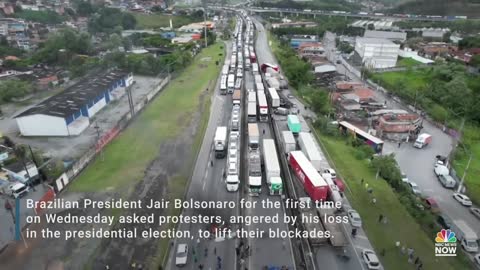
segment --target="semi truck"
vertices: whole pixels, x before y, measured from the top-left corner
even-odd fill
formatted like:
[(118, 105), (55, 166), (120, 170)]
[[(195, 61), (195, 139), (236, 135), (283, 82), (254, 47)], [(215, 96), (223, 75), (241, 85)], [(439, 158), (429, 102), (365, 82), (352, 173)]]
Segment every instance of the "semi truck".
[(266, 174), (266, 181), (269, 188), (269, 195), (281, 195), (283, 191), (283, 186), (281, 177), (280, 172), (281, 174), (275, 143), (273, 139), (264, 139), (262, 144), (264, 163)]
[(276, 77), (270, 76), (266, 76), (266, 79), (268, 86), (276, 89), (280, 89), (280, 82)]
[(334, 179), (331, 174), (326, 173), (322, 173), (324, 174), (321, 174), (323, 179), (326, 181), (329, 187), (328, 198), (332, 201), (340, 204), (336, 204), (334, 205), (339, 206), (339, 209), (341, 209), (343, 205), (343, 197), (341, 196), (341, 192), (339, 187), (338, 187), (334, 181)]
[(227, 79), (228, 75), (222, 75), (221, 79), (220, 88), (220, 93), (223, 95), (225, 95), (227, 91)]
[(262, 79), (261, 75), (257, 74), (255, 76), (255, 83), (262, 83)]
[(229, 64), (225, 64), (222, 69), (222, 75), (228, 75), (229, 71)]
[(252, 70), (253, 74), (257, 75), (258, 73), (259, 75), (259, 68), (257, 63), (252, 63)]
[(295, 135), (297, 135), (301, 130), (301, 124), (297, 116), (298, 115), (288, 115), (287, 118), (287, 124), (290, 131)]
[[(322, 219), (317, 208), (309, 197), (300, 197), (299, 200), (305, 207), (299, 208), (301, 217), (301, 220), (304, 227), (305, 231), (311, 232), (326, 231), (325, 227), (323, 225), (320, 221)], [(319, 246), (324, 244), (329, 241), (327, 237), (318, 237), (316, 233), (309, 233), (309, 242), (311, 246)]]
[(232, 73), (231, 72), (228, 76), (227, 81), (227, 90), (229, 94), (233, 93), (235, 86), (235, 75)]
[(218, 127), (217, 127), (214, 139), (215, 157), (218, 158), (224, 158), (227, 146), (227, 127), (225, 126), (220, 126)]
[(265, 90), (263, 83), (256, 83), (255, 86), (256, 84), (256, 88), (257, 92), (260, 91), (264, 92)]
[(275, 88), (268, 88), (269, 95), (271, 103), (272, 108), (278, 108), (280, 105), (280, 99)]
[(238, 105), (239, 107), (241, 104), (241, 91), (239, 90), (235, 90), (233, 93), (232, 98), (232, 102), (234, 106)]
[(263, 91), (257, 91), (258, 104), (259, 110), (259, 120), (262, 122), (267, 122), (268, 120), (268, 105), (265, 94)]
[(310, 161), (317, 171), (321, 172), (322, 158), (322, 157), (318, 148), (318, 146), (313, 137), (311, 133), (304, 132), (300, 132), (298, 136), (298, 143), (300, 147), (300, 148), (305, 155)]
[(415, 147), (420, 149), (426, 146), (431, 143), (432, 139), (432, 137), (430, 134), (424, 133), (419, 135), (413, 145)]
[(257, 119), (257, 113), (256, 102), (249, 102), (247, 106), (248, 122), (251, 123), (255, 123)]
[(457, 240), (458, 240), (463, 248), (468, 252), (472, 252), (476, 253), (479, 249), (477, 241), (478, 241), (478, 237), (476, 233), (462, 220), (453, 220), (452, 228), (451, 228), (453, 232), (455, 232)]
[(261, 192), (262, 182), (262, 177), (261, 160), (260, 151), (257, 149), (251, 149), (253, 150), (249, 150), (248, 169), (248, 186), (249, 194), (252, 196), (259, 196)]
[(255, 103), (256, 105), (256, 93), (254, 91), (250, 91), (248, 94), (248, 103)]
[(249, 123), (248, 126), (249, 147), (251, 149), (258, 149), (260, 141), (260, 136), (258, 128), (258, 125), (255, 123)]
[(289, 152), (297, 150), (296, 149), (296, 142), (292, 132), (290, 131), (282, 131), (282, 135), (284, 146), (285, 155), (286, 154), (290, 153)]
[(320, 200), (325, 201), (327, 198), (329, 188), (326, 182), (303, 153), (302, 151), (293, 151), (289, 153), (288, 158), (289, 163), (296, 176), (300, 181), (303, 186), (305, 191), (313, 201), (318, 201)]

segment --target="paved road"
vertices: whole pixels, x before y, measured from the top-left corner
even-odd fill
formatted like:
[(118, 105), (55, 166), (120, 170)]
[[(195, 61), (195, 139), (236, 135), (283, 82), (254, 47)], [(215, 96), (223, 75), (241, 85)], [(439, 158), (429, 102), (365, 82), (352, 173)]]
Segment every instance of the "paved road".
[[(348, 261), (344, 261), (336, 256), (337, 252), (332, 246), (325, 246), (315, 249), (314, 251), (317, 267), (317, 269), (339, 269), (352, 270), (365, 269), (365, 266), (361, 258), (361, 249), (373, 249), (363, 230), (358, 230), (356, 239), (351, 239), (348, 234), (350, 245), (346, 248), (352, 259)], [(269, 46), (266, 33), (263, 25), (257, 21), (254, 21), (258, 31), (258, 35), (256, 43), (256, 53), (260, 63), (265, 63), (265, 62), (277, 64), (278, 63), (273, 55)], [(306, 110), (304, 105), (295, 98), (290, 99), (300, 111), (301, 115), (313, 118), (315, 115), (312, 111)], [(346, 209), (351, 208), (348, 201), (344, 200), (344, 205)], [(283, 94), (286, 96), (290, 94), (290, 90), (283, 90)], [(346, 228), (347, 232), (351, 231), (351, 227), (347, 223)], [(279, 124), (278, 127), (286, 127), (286, 124)], [(326, 160), (325, 156), (322, 152), (325, 161)]]
[[(227, 201), (231, 200), (238, 201), (238, 193), (227, 193), (223, 178), (223, 172), (225, 168), (226, 159), (215, 159), (212, 146), (213, 139), (215, 132), (217, 126), (227, 126), (230, 117), (232, 106), (231, 95), (223, 96), (219, 94), (219, 77), (215, 89), (208, 125), (197, 160), (192, 177), (190, 186), (188, 190), (187, 199), (192, 198), (198, 200)], [(171, 251), (167, 265), (167, 269), (179, 269), (175, 265), (175, 252), (178, 244), (183, 243), (187, 243), (190, 249), (188, 261), (187, 265), (181, 269), (197, 269), (199, 263), (203, 264), (206, 270), (210, 268), (215, 269), (217, 260), (215, 256), (220, 256), (222, 260), (222, 269), (235, 269), (236, 258), (235, 257), (235, 240), (233, 239), (223, 241), (202, 239), (198, 245), (197, 242), (198, 236), (193, 239), (177, 239), (173, 249)], [(188, 230), (196, 235), (196, 233), (199, 229), (206, 229), (206, 226), (199, 224), (180, 224), (178, 230)], [(207, 213), (210, 215), (218, 215), (227, 216), (236, 215), (236, 209), (226, 210), (222, 213)], [(229, 59), (231, 52), (231, 43), (228, 41), (226, 59)], [(195, 214), (195, 211), (185, 210), (182, 214), (186, 216)], [(199, 262), (194, 264), (194, 258), (193, 249)], [(215, 161), (213, 167), (209, 166), (211, 160)], [(204, 256), (206, 247), (208, 250), (208, 257)]]
[[(436, 155), (441, 155), (448, 156), (450, 153), (455, 142), (452, 137), (448, 135), (428, 121), (423, 121), (424, 128), (421, 132), (430, 133), (433, 137), (432, 143), (424, 149), (413, 148), (412, 143), (405, 143), (399, 148), (397, 142), (385, 142), (383, 153), (386, 154), (391, 153), (395, 153), (395, 158), (400, 166), (401, 170), (406, 173), (410, 180), (416, 182), (424, 194), (435, 199), (444, 213), (452, 219), (460, 219), (465, 220), (468, 225), (480, 235), (480, 221), (470, 213), (468, 209), (452, 198), (453, 190), (443, 188), (434, 173), (433, 168)], [(380, 91), (375, 91), (376, 98), (381, 102), (387, 101), (388, 108), (409, 110), (406, 106), (386, 96)], [(336, 64), (338, 72), (347, 76), (355, 81), (362, 81), (358, 77), (349, 72), (340, 64)]]

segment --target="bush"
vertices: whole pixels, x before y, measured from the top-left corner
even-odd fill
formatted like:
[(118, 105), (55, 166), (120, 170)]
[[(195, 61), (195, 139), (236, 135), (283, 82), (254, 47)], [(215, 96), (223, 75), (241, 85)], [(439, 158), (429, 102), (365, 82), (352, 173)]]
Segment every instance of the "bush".
[(437, 104), (432, 104), (432, 105), (429, 111), (430, 111), (430, 114), (433, 119), (438, 122), (445, 122), (448, 116), (448, 113), (446, 109), (441, 106)]

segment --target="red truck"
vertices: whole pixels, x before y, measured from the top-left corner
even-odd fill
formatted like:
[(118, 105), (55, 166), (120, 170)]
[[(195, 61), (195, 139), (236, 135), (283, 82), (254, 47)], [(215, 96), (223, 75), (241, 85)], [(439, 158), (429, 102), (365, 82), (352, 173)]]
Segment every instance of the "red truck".
[(328, 190), (329, 192), (329, 187), (327, 183), (313, 166), (303, 153), (302, 151), (291, 151), (288, 157), (289, 163), (291, 167), (294, 171), (296, 176), (300, 180), (304, 187), (304, 189), (311, 199), (315, 201), (323, 200), (323, 201), (327, 200)]
[(256, 63), (257, 57), (256, 59), (256, 54), (254, 52), (250, 52), (250, 62), (252, 63)]

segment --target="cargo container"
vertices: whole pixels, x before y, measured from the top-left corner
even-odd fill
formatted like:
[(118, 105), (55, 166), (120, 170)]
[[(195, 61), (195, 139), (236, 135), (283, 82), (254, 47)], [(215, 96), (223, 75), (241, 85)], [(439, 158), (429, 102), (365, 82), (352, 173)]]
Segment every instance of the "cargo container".
[(256, 76), (255, 74), (255, 83), (262, 83), (262, 79), (261, 75), (257, 74)]
[(327, 198), (329, 188), (328, 185), (304, 154), (300, 151), (291, 151), (288, 157), (289, 163), (296, 176), (300, 181), (304, 187), (305, 192), (307, 193), (312, 200), (317, 201), (321, 200), (325, 201)]
[(272, 108), (276, 108), (280, 106), (280, 99), (275, 88), (268, 88), (269, 97), (270, 99), (270, 103), (272, 107)]
[(284, 147), (285, 154), (287, 154), (292, 151), (295, 151), (296, 149), (296, 142), (292, 132), (290, 131), (282, 131), (282, 135)]
[(248, 103), (255, 103), (256, 105), (256, 93), (253, 91), (249, 91), (248, 96)]
[(215, 157), (217, 158), (221, 158), (225, 157), (226, 148), (227, 140), (227, 127), (223, 126), (218, 126), (220, 127), (217, 127), (214, 139)]
[(262, 143), (263, 155), (265, 169), (266, 175), (266, 181), (269, 188), (269, 195), (281, 195), (283, 191), (283, 186), (281, 178), (281, 172), (274, 140), (272, 139), (264, 139)]
[(259, 110), (259, 120), (262, 122), (267, 122), (268, 120), (268, 106), (265, 94), (263, 91), (257, 91), (258, 104)]
[(311, 133), (304, 132), (300, 132), (298, 136), (298, 141), (300, 148), (305, 155), (310, 161), (317, 171), (321, 171), (322, 156), (321, 155), (317, 144), (314, 138)]
[(221, 79), (220, 88), (220, 93), (223, 95), (225, 95), (227, 91), (227, 75), (222, 75)]
[(264, 92), (265, 90), (263, 83), (256, 83), (256, 89), (257, 93), (259, 91)]
[(297, 116), (298, 115), (288, 115), (287, 118), (287, 124), (289, 129), (294, 135), (298, 134), (301, 130), (301, 124)]
[(229, 71), (229, 65), (227, 64), (225, 64), (222, 69), (222, 75), (228, 75)]
[(258, 128), (258, 125), (255, 123), (250, 123), (249, 122), (248, 127), (249, 146), (252, 149), (257, 149), (259, 145), (260, 136)]
[(228, 93), (233, 93), (235, 86), (235, 75), (231, 73), (228, 75), (227, 82), (227, 89)]
[(257, 148), (253, 150), (249, 150), (248, 175), (248, 186), (249, 194), (252, 196), (257, 196), (261, 193), (262, 181), (262, 176), (261, 159), (260, 152)]
[(234, 106), (236, 105), (240, 106), (241, 102), (241, 91), (239, 90), (235, 90), (232, 96), (232, 101)]
[(257, 121), (257, 107), (256, 102), (249, 102), (247, 106), (248, 121), (249, 123), (253, 123)]

